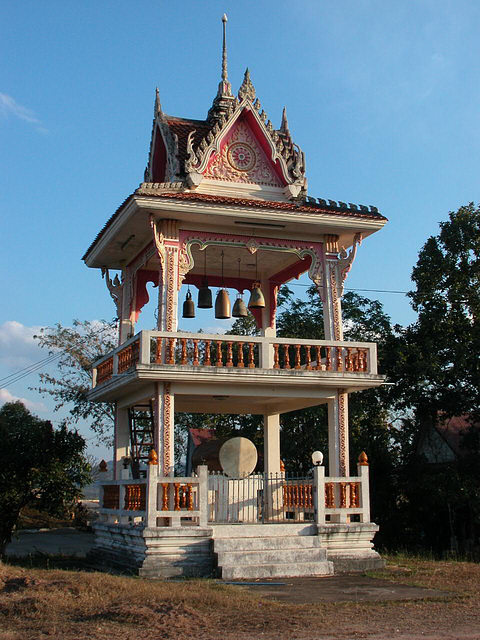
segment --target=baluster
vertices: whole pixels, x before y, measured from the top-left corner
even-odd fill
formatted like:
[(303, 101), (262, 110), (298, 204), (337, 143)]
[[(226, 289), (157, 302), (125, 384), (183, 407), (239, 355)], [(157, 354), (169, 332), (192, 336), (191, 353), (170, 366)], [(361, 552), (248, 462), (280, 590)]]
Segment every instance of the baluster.
[(340, 508), (346, 508), (347, 504), (347, 500), (346, 491), (347, 484), (345, 482), (341, 482), (343, 483), (340, 483)]
[(206, 340), (204, 341), (205, 345), (204, 364), (204, 366), (211, 366), (210, 351), (210, 346), (211, 342), (210, 340)]
[(367, 350), (365, 349), (362, 350), (363, 356), (363, 372), (367, 372), (368, 370), (368, 369)]
[(320, 345), (315, 345), (316, 359), (317, 364), (316, 365), (315, 369), (317, 370), (321, 370), (322, 369), (321, 358), (321, 349)]
[(325, 347), (326, 355), (326, 371), (331, 371), (332, 369), (331, 349), (331, 347)]
[(342, 347), (338, 347), (334, 348), (336, 349), (336, 370), (339, 372), (343, 370), (343, 366)]
[(169, 499), (168, 492), (169, 484), (167, 483), (162, 483), (162, 491), (163, 489), (162, 496), (162, 510), (167, 511), (169, 510)]
[(349, 483), (350, 489), (350, 507), (353, 508), (359, 507), (359, 502), (358, 483), (352, 482), (353, 483)]
[(155, 364), (161, 364), (162, 362), (162, 338), (158, 337), (157, 336), (156, 341), (156, 342)]
[(171, 365), (175, 364), (174, 359), (174, 345), (175, 339), (173, 338), (168, 338), (168, 355), (167, 364)]
[(255, 368), (254, 355), (254, 343), (249, 342), (248, 345), (249, 350), (248, 357), (248, 368)]
[(334, 488), (333, 483), (326, 483), (325, 486), (325, 503), (327, 508), (334, 508), (335, 506)]
[(230, 368), (233, 367), (233, 342), (231, 341), (227, 341), (227, 357), (226, 366)]
[(311, 364), (311, 347), (308, 345), (305, 346), (306, 358), (305, 370), (310, 370), (312, 369)]
[(192, 484), (188, 484), (186, 485), (187, 489), (187, 508), (189, 511), (193, 511), (194, 507), (193, 502), (193, 495)]
[(346, 358), (346, 371), (350, 372), (354, 371), (352, 355), (352, 348), (347, 346), (346, 351), (347, 351)]
[(198, 339), (193, 339), (194, 350), (193, 353), (193, 366), (199, 366), (199, 354), (198, 343)]
[(182, 348), (181, 355), (181, 365), (186, 365), (187, 363), (187, 339), (185, 338), (181, 338), (181, 350)]
[(359, 351), (357, 348), (356, 350), (353, 354), (352, 358), (353, 364), (353, 372), (357, 372), (361, 371), (361, 360), (360, 356)]
[(244, 368), (243, 349), (244, 342), (238, 342), (238, 355), (237, 368)]
[(187, 497), (186, 486), (184, 485), (180, 485), (181, 494), (179, 495), (181, 496), (180, 503), (180, 507), (182, 508), (186, 508), (187, 506)]
[(290, 363), (289, 350), (289, 346), (288, 344), (284, 344), (283, 346), (284, 354), (284, 369), (291, 369)]
[(174, 510), (179, 512), (180, 508), (180, 486), (178, 483), (174, 483)]
[(296, 346), (295, 344), (295, 369), (300, 369), (301, 367), (301, 361), (300, 350), (301, 346), (297, 344)]
[(223, 367), (222, 348), (222, 341), (216, 341), (217, 347), (217, 357), (216, 366), (219, 367)]
[(274, 352), (274, 364), (273, 368), (275, 369), (279, 369), (280, 368), (279, 361), (279, 344), (273, 344)]

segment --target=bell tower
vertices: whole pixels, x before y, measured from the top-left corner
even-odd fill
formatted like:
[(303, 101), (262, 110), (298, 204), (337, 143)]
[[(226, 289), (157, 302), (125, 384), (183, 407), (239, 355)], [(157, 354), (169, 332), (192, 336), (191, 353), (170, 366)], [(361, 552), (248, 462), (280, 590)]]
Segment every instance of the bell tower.
[[(258, 98), (248, 68), (235, 96), (227, 74), (226, 19), (224, 15), (221, 81), (204, 121), (167, 115), (156, 90), (150, 148), (143, 181), (110, 218), (82, 257), (88, 267), (100, 269), (117, 310), (119, 321), (118, 348), (94, 364), (94, 384), (89, 397), (95, 401), (116, 403), (115, 456), (115, 480), (121, 483), (123, 461), (142, 449), (134, 445), (132, 416), (136, 406), (151, 407), (151, 438), (144, 441), (144, 464), (153, 445), (156, 478), (174, 478), (174, 412), (262, 414), (264, 423), (264, 477), (281, 474), (280, 414), (325, 403), (328, 407), (329, 473), (334, 482), (353, 487), (356, 483), (350, 479), (348, 433), (348, 393), (378, 386), (384, 379), (377, 374), (376, 344), (343, 342), (341, 303), (344, 284), (362, 240), (382, 228), (386, 221), (376, 208), (308, 196), (305, 154), (292, 138), (285, 108), (276, 129)], [(276, 337), (277, 294), (281, 285), (307, 272), (323, 303), (324, 341)], [(238, 317), (251, 312), (257, 324), (260, 336), (236, 336), (178, 331), (179, 291), (184, 284), (189, 287), (183, 315), (192, 318), (195, 306), (215, 311), (216, 317), (231, 317), (230, 291), (238, 292), (233, 308)], [(158, 288), (157, 324), (148, 331), (134, 332), (138, 316), (148, 299), (147, 282)], [(346, 522), (347, 516), (333, 508), (329, 522)], [(351, 489), (351, 504), (355, 504), (356, 489)], [(214, 299), (211, 288), (219, 288)]]

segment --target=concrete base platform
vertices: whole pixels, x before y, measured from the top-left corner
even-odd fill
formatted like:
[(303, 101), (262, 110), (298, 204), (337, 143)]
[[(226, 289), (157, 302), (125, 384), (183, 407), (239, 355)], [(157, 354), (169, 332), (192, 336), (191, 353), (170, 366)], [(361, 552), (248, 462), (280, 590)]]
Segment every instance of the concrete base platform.
[(321, 576), (344, 572), (362, 572), (383, 567), (384, 563), (378, 553), (373, 550), (372, 539), (378, 529), (376, 524), (330, 524), (320, 527), (311, 523), (235, 525), (223, 524), (205, 528), (195, 527), (168, 527), (146, 528), (139, 526), (109, 524), (97, 522), (94, 526), (96, 542), (87, 557), (92, 564), (151, 578), (196, 577), (209, 577), (215, 575), (224, 579), (257, 579), (277, 577), (312, 576)]
[(95, 543), (87, 557), (92, 563), (101, 566), (130, 572), (143, 577), (154, 578), (189, 577), (208, 577), (213, 575), (212, 528), (188, 527), (167, 527), (147, 528), (97, 523), (94, 525)]

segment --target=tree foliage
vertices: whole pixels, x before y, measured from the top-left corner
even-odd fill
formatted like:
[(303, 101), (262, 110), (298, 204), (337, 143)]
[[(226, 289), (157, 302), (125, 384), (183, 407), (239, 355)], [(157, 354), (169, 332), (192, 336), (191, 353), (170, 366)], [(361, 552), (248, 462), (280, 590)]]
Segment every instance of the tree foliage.
[(58, 374), (40, 373), (40, 387), (32, 389), (42, 394), (51, 396), (55, 402), (54, 410), (57, 411), (67, 406), (69, 410), (68, 424), (76, 424), (81, 420), (86, 420), (100, 441), (110, 443), (113, 434), (114, 416), (113, 404), (105, 403), (93, 403), (87, 399), (87, 392), (91, 389), (92, 381), (91, 364), (116, 347), (114, 324), (101, 321), (96, 322), (73, 320), (73, 327), (64, 327), (58, 323), (54, 327), (41, 329), (40, 334), (34, 337), (38, 339), (39, 345), (44, 348), (52, 355), (58, 354), (57, 366)]
[(86, 442), (76, 431), (70, 431), (64, 423), (56, 431), (50, 422), (41, 420), (29, 412), (21, 402), (6, 403), (0, 410), (0, 440), (3, 444), (0, 448), (0, 557), (4, 552), (5, 545), (9, 542), (21, 511), (25, 506), (33, 506), (52, 515), (63, 515), (67, 507), (73, 504), (81, 494), (81, 488), (90, 480), (90, 467), (84, 456)]

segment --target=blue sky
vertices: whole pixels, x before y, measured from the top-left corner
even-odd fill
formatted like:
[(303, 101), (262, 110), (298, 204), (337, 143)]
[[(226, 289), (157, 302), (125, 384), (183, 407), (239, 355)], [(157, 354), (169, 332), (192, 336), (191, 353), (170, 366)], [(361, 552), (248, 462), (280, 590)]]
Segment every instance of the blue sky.
[[(1, 33), (0, 116), (0, 266), (3, 292), (0, 316), (0, 378), (41, 358), (32, 338), (35, 328), (80, 319), (112, 318), (115, 310), (97, 271), (87, 269), (80, 258), (107, 218), (141, 181), (149, 147), (155, 85), (167, 114), (203, 119), (215, 95), (220, 73), (221, 15), (228, 13), (229, 79), (237, 90), (247, 65), (263, 107), (277, 126), (285, 104), (293, 137), (306, 153), (309, 195), (376, 206), (390, 221), (384, 230), (364, 242), (347, 282), (348, 288), (409, 290), (411, 270), (420, 248), (449, 212), (470, 201), (479, 201), (480, 119), (480, 4), (469, 0), (384, 0), (246, 1), (186, 0), (179, 2), (85, 0), (81, 3), (4, 0), (0, 8)], [(50, 404), (26, 388), (37, 381), (34, 375), (0, 392), (0, 403), (11, 395), (28, 399), (42, 415), (50, 415)], [(403, 295), (377, 294), (394, 321), (405, 324), (415, 319)]]

